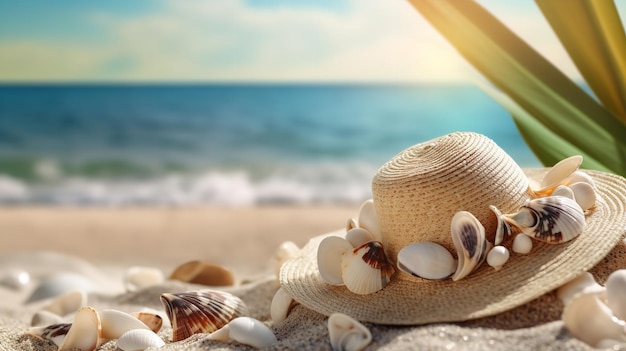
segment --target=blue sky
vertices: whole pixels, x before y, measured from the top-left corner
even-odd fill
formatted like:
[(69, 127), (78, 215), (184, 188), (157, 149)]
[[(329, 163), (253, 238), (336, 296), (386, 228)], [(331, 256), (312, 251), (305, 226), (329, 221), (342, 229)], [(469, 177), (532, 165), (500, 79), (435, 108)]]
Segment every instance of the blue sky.
[[(404, 0), (157, 0), (57, 1), (35, 0), (10, 1), (0, 0), (0, 81), (262, 81), (435, 82), (464, 81), (473, 79), (477, 74), (431, 26)], [(577, 73), (544, 20), (533, 1), (511, 1), (481, 0), (483, 4), (568, 74), (577, 78)]]

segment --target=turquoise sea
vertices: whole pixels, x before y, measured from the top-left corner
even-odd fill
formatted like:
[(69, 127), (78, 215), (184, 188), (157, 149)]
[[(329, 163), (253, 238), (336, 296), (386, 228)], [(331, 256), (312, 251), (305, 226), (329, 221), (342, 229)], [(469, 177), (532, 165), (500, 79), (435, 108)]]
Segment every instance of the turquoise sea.
[(475, 131), (491, 137), (522, 166), (540, 166), (521, 138), (509, 115), (487, 95), (475, 86), (339, 85), (233, 85), (0, 85), (0, 204), (109, 205), (193, 205), (197, 204), (244, 205), (271, 203), (307, 204), (312, 203), (357, 203), (370, 197), (370, 180), (379, 166), (406, 147), (453, 131)]

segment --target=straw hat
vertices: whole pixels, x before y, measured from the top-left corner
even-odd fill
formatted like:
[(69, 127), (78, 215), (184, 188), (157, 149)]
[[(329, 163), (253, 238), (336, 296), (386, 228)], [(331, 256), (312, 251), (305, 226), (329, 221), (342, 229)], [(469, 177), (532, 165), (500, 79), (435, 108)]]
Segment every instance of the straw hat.
[[(485, 264), (468, 276), (458, 281), (421, 279), (399, 271), (395, 273), (388, 285), (378, 292), (367, 295), (354, 294), (342, 286), (334, 286), (325, 282), (320, 275), (317, 264), (317, 248), (324, 238), (332, 235), (345, 237), (345, 229), (311, 239), (302, 250), (300, 254), (283, 265), (279, 278), (281, 285), (296, 301), (313, 310), (326, 315), (339, 311), (361, 321), (380, 324), (405, 325), (460, 321), (493, 315), (524, 304), (558, 287), (593, 267), (624, 237), (626, 224), (626, 178), (597, 171), (586, 171), (596, 183), (598, 197), (595, 208), (587, 215), (584, 230), (577, 238), (562, 244), (546, 244), (535, 240), (532, 251), (525, 255), (511, 253), (511, 257), (501, 270), (497, 271)], [(382, 241), (388, 259), (395, 265), (397, 252), (403, 247), (415, 242), (428, 241), (437, 242), (455, 253), (450, 237), (450, 220), (457, 211), (470, 211), (485, 226), (488, 241), (493, 242), (497, 218), (489, 209), (489, 205), (494, 205), (506, 213), (516, 212), (530, 196), (529, 181), (540, 180), (548, 169), (521, 169), (506, 153), (487, 137), (473, 133), (453, 133), (406, 149), (381, 167), (373, 179), (372, 186), (375, 207), (382, 233)]]

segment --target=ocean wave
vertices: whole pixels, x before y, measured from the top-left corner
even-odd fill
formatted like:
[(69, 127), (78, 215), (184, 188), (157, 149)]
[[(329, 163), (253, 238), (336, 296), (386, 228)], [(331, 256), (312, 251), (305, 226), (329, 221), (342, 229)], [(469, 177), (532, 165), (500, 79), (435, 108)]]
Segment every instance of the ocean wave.
[(263, 204), (301, 204), (340, 203), (355, 204), (371, 197), (371, 179), (375, 171), (374, 167), (362, 164), (343, 167), (335, 164), (309, 165), (277, 171), (267, 176), (260, 177), (247, 170), (211, 170), (198, 174), (170, 174), (150, 178), (116, 179), (91, 178), (84, 176), (74, 176), (42, 181), (29, 181), (5, 175), (0, 175), (0, 204), (40, 204), (66, 206), (85, 205), (125, 206), (130, 205), (203, 205), (244, 206)]

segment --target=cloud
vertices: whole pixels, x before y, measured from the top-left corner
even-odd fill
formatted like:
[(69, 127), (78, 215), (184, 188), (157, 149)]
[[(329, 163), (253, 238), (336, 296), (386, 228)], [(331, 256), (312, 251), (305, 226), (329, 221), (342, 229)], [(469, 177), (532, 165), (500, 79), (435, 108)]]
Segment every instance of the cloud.
[[(133, 17), (99, 13), (90, 13), (92, 25), (100, 27), (107, 34), (104, 39), (87, 44), (80, 44), (61, 38), (55, 43), (38, 41), (0, 42), (0, 80), (40, 79), (45, 80), (129, 80), (152, 81), (174, 80), (195, 81), (393, 81), (452, 81), (467, 80), (475, 74), (462, 57), (405, 1), (350, 0), (345, 10), (280, 6), (256, 8), (248, 6), (243, 0), (208, 1), (192, 0), (167, 0), (160, 10)], [(506, 20), (528, 31), (543, 49), (552, 50), (556, 43), (543, 33), (532, 32), (541, 16), (534, 12), (522, 17), (518, 15)], [(566, 54), (556, 51), (550, 54), (562, 61)]]

